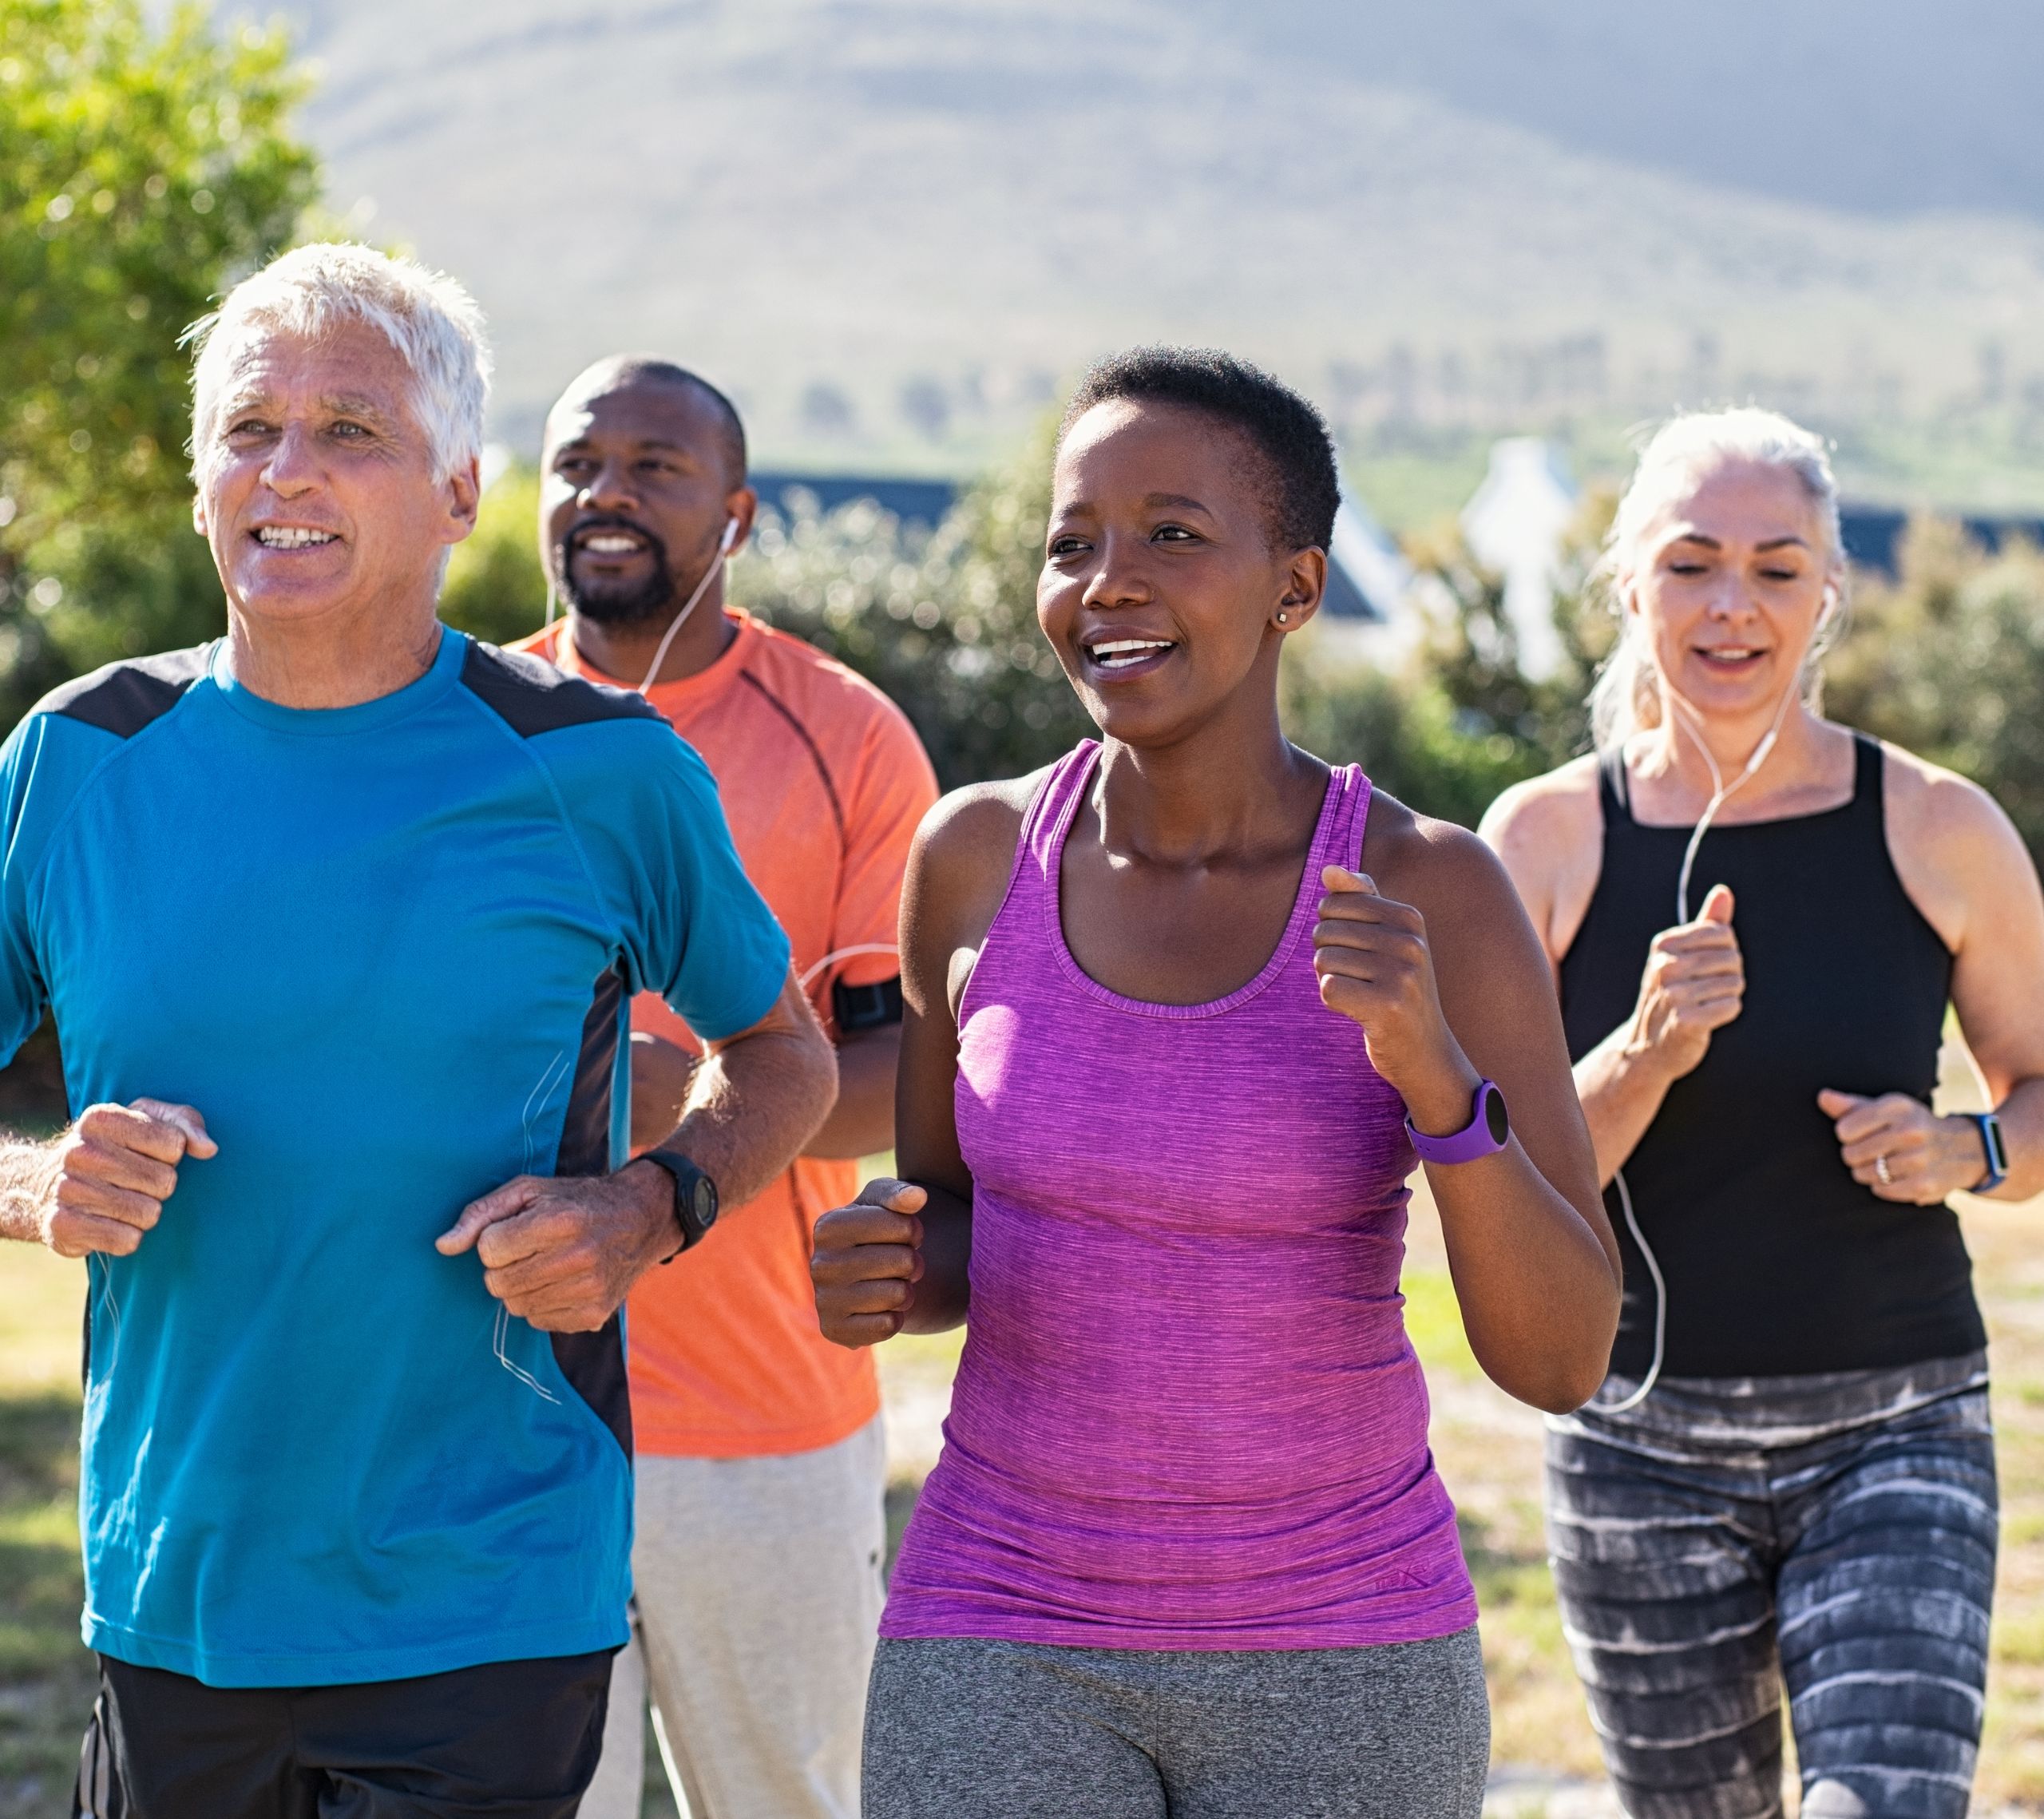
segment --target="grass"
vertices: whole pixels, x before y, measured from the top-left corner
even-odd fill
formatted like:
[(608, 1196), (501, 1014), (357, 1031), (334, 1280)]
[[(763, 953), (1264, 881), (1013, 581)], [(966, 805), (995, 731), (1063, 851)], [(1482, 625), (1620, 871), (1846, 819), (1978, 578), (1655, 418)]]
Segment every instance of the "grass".
[(81, 1583), (77, 1525), (79, 1330), (84, 1280), (83, 1267), (27, 1246), (0, 1247), (0, 1819), (54, 1819), (66, 1811), (84, 1720), (91, 1706), (95, 1678), (93, 1659), (78, 1639)]

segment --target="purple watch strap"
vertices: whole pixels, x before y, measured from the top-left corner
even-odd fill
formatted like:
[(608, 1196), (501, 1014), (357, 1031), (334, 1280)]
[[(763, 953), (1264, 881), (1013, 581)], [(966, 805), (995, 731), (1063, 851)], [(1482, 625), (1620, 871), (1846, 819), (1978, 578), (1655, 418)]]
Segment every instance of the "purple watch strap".
[(1440, 1164), (1452, 1164), (1471, 1161), (1495, 1154), (1506, 1147), (1511, 1135), (1503, 1095), (1494, 1082), (1486, 1078), (1480, 1083), (1473, 1098), (1471, 1120), (1463, 1129), (1441, 1137), (1428, 1136), (1415, 1129), (1408, 1115), (1404, 1126), (1415, 1151), (1423, 1161)]

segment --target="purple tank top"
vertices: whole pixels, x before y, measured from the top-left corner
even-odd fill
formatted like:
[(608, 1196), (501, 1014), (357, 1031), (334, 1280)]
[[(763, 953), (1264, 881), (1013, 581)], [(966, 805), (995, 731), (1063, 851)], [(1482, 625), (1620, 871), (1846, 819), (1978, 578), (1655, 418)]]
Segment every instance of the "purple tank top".
[(1290, 918), (1269, 963), (1238, 991), (1203, 1005), (1170, 1006), (1124, 998), (1084, 975), (1064, 944), (1058, 907), (1060, 854), (1099, 751), (1088, 741), (1056, 764), (1029, 807), (1007, 893), (961, 1004), (957, 1127), (975, 1185), (969, 1323), (941, 1458), (926, 1484), (893, 1573), (881, 1634), (1162, 1650), (1344, 1647), (1439, 1638), (1468, 1627), (1476, 1611), (1450, 1504), (1428, 1449), (1428, 1399), (1398, 1294), (1411, 1155), (1398, 1096), (1370, 1068), (1361, 1029), (1320, 1003), (1310, 940), (1323, 864), (1358, 863), (1371, 786), (1355, 767), (1333, 773)]

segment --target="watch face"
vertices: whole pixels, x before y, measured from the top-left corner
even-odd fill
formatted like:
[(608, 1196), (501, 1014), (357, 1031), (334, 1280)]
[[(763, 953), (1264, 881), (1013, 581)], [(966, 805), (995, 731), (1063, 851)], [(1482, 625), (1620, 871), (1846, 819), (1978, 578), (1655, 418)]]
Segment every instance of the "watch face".
[(714, 1183), (706, 1176), (699, 1175), (692, 1188), (692, 1204), (695, 1222), (700, 1229), (706, 1231), (715, 1224), (718, 1213), (717, 1195)]
[(1503, 1147), (1509, 1137), (1509, 1119), (1503, 1093), (1493, 1086), (1485, 1096), (1485, 1116), (1490, 1135), (1493, 1142), (1500, 1147)]

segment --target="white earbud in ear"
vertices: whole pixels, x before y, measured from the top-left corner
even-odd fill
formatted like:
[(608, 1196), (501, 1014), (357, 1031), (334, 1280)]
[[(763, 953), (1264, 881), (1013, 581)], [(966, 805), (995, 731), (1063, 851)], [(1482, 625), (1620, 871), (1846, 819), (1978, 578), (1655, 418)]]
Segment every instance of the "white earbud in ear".
[(719, 543), (719, 552), (720, 555), (728, 555), (735, 542), (739, 529), (739, 521), (734, 516), (727, 518)]

